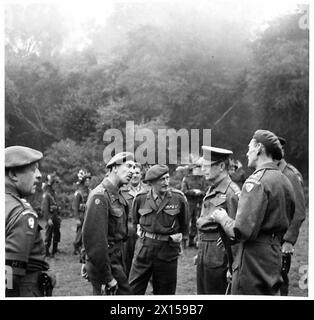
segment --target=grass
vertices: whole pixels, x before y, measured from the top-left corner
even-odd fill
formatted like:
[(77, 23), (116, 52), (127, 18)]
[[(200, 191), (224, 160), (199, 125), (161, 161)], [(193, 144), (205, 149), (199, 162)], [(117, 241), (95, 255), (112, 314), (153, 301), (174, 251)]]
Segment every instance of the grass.
[[(92, 295), (92, 291), (91, 284), (80, 277), (80, 268), (79, 257), (73, 254), (73, 247), (72, 243), (75, 236), (75, 221), (72, 217), (62, 220), (60, 251), (54, 258), (47, 258), (51, 268), (56, 274), (58, 283), (53, 293), (54, 296), (87, 296)], [(307, 288), (301, 289), (299, 283), (301, 281), (301, 285), (305, 282), (301, 280), (305, 277), (303, 273), (308, 263), (308, 216), (303, 224), (300, 233), (298, 241), (295, 247), (295, 250), (290, 271), (290, 296), (301, 296), (305, 297), (309, 294)], [(196, 268), (193, 262), (193, 258), (197, 253), (196, 248), (187, 248), (179, 258), (177, 288), (176, 295), (196, 295)], [(151, 288), (148, 288), (147, 293), (151, 295)]]

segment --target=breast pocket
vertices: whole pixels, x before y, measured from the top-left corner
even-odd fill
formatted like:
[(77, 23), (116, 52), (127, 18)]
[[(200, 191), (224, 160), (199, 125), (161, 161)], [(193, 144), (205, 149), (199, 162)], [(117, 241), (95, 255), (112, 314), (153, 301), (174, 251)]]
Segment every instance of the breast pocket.
[(161, 216), (161, 224), (165, 227), (174, 227), (175, 221), (176, 218), (180, 211), (179, 208), (175, 208), (177, 209), (165, 209), (164, 208), (163, 213)]
[(139, 224), (145, 226), (150, 226), (152, 223), (152, 215), (153, 209), (149, 208), (141, 208), (138, 210), (139, 216), (140, 214)]

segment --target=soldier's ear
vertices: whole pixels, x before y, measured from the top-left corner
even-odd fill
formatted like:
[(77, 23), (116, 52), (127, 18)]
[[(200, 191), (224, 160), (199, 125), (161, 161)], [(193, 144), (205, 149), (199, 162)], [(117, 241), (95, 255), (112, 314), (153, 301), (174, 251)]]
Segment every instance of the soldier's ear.
[(13, 168), (11, 169), (9, 169), (8, 174), (9, 178), (14, 182), (17, 182), (18, 180), (17, 173), (15, 169)]

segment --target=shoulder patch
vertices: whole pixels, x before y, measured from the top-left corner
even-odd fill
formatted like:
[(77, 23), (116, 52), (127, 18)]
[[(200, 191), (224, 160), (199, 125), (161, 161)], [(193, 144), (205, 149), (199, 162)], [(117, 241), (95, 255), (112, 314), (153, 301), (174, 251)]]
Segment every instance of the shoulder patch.
[(34, 229), (35, 223), (35, 221), (33, 217), (29, 217), (27, 221), (28, 226), (30, 229)]
[(245, 184), (245, 188), (247, 192), (249, 192), (253, 189), (254, 185), (254, 183), (246, 182)]

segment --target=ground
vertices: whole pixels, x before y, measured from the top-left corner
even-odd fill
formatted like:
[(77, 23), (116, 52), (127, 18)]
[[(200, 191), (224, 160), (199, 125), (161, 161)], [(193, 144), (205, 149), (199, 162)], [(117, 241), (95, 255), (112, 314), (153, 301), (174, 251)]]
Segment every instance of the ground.
[[(58, 285), (54, 290), (54, 296), (87, 296), (92, 295), (92, 291), (90, 283), (80, 277), (80, 265), (78, 256), (72, 254), (73, 250), (72, 242), (75, 236), (75, 221), (72, 217), (62, 220), (61, 237), (61, 241), (60, 245), (61, 253), (57, 254), (54, 258), (49, 258), (48, 261), (52, 270), (56, 273)], [(292, 265), (290, 271), (290, 291), (289, 295), (294, 296), (308, 296), (307, 283), (308, 247), (308, 217), (303, 224), (301, 229), (299, 238), (295, 248), (295, 252), (293, 256)], [(179, 259), (177, 288), (176, 295), (196, 295), (196, 268), (193, 264), (193, 258), (196, 254), (197, 250), (193, 248), (187, 248)], [(151, 294), (151, 290), (149, 287), (146, 293)]]

